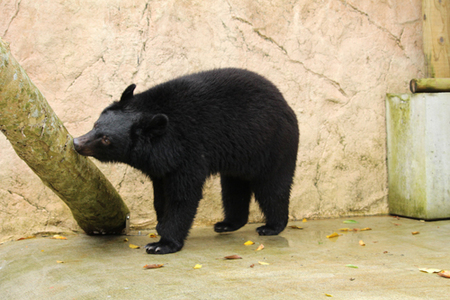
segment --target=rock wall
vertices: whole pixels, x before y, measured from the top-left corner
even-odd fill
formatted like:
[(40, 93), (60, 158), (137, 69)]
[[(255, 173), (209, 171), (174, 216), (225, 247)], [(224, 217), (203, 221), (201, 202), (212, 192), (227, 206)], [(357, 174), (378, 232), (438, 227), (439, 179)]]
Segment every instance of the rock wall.
[[(290, 217), (294, 219), (387, 213), (387, 176), (386, 169), (385, 96), (387, 92), (406, 92), (409, 80), (414, 77), (421, 77), (425, 71), (422, 51), (421, 0), (376, 1), (372, 0), (290, 0), (268, 1), (238, 0), (159, 0), (147, 1), (73, 0), (38, 1), (22, 0), (2, 0), (0, 4), (0, 36), (10, 44), (12, 53), (28, 73), (73, 136), (81, 135), (90, 129), (104, 107), (119, 97), (126, 86), (136, 82), (138, 92), (182, 74), (219, 67), (238, 67), (250, 69), (267, 77), (278, 86), (297, 114), (301, 133), (297, 172), (291, 198)], [(68, 209), (16, 155), (4, 136), (0, 134), (0, 241), (35, 232), (74, 230), (78, 229)], [(137, 228), (155, 225), (155, 215), (152, 206), (152, 185), (146, 177), (126, 165), (97, 164), (118, 190), (131, 210), (131, 222)], [(208, 224), (221, 219), (220, 188), (216, 177), (207, 182), (195, 224)], [(261, 221), (261, 213), (256, 205), (252, 204), (251, 221)]]

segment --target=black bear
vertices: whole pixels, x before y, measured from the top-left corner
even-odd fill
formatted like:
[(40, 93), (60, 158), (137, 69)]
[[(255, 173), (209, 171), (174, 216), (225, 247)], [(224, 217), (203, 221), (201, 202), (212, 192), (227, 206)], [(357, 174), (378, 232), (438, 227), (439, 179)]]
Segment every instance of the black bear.
[(154, 206), (157, 216), (157, 231), (161, 237), (160, 241), (146, 245), (147, 254), (164, 254), (179, 251), (183, 246), (195, 216), (205, 180), (212, 174), (220, 174), (221, 180), (224, 220), (215, 224), (214, 228), (216, 232), (236, 231), (247, 223), (252, 193), (265, 216), (266, 225), (257, 228), (258, 235), (277, 235), (287, 226), (290, 191), (294, 176), (299, 139), (299, 132), (296, 116), (279, 91), (272, 83), (263, 77), (247, 70), (229, 68), (207, 71), (180, 77), (158, 85), (144, 92), (134, 95), (135, 84), (125, 89), (120, 100), (111, 104), (103, 111), (90, 132), (73, 140), (74, 148), (80, 155), (91, 156), (103, 162), (122, 162), (142, 171), (152, 180), (154, 191)]

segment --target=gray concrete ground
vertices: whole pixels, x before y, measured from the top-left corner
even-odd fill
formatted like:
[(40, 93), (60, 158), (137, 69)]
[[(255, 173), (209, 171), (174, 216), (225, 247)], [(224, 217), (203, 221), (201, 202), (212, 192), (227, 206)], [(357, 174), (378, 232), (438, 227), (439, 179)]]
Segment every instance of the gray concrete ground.
[[(287, 228), (280, 236), (259, 237), (254, 230), (259, 224), (251, 224), (234, 233), (226, 234), (214, 234), (212, 227), (193, 228), (183, 250), (178, 253), (160, 256), (146, 254), (143, 246), (154, 239), (147, 236), (148, 232), (134, 232), (129, 236), (111, 236), (93, 237), (82, 234), (66, 235), (67, 241), (44, 237), (8, 242), (0, 245), (0, 299), (281, 299), (372, 299), (448, 299), (450, 294), (450, 280), (437, 275), (420, 272), (418, 268), (433, 268), (450, 270), (450, 221), (421, 222), (417, 220), (387, 216), (339, 219), (313, 220), (306, 222), (292, 222), (288, 225), (298, 225), (304, 229)], [(363, 231), (339, 232), (344, 227), (361, 229), (369, 227), (373, 230)], [(143, 269), (145, 264), (165, 264), (161, 269)], [(236, 254), (243, 258), (225, 261), (222, 257)], [(357, 220), (356, 224), (343, 224), (346, 219)], [(343, 234), (336, 238), (326, 238), (334, 232)], [(250, 246), (243, 245), (248, 239), (256, 243)], [(262, 250), (254, 251), (261, 243), (266, 247)], [(142, 247), (138, 249), (129, 248), (131, 243)], [(196, 264), (202, 264), (201, 269), (193, 269)], [(362, 240), (365, 246), (358, 244)], [(420, 233), (413, 235), (414, 230)]]

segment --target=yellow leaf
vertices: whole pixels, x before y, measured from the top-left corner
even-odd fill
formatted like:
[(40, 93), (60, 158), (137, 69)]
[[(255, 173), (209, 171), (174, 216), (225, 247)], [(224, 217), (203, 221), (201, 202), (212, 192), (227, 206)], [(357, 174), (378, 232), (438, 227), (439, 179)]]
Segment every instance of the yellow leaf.
[(122, 241), (124, 242), (128, 242), (128, 238), (126, 238)]
[(307, 219), (305, 218), (301, 221), (303, 222), (307, 222)]
[(348, 228), (343, 228), (339, 229), (339, 231), (350, 231), (350, 229)]
[(365, 244), (361, 239), (359, 242), (360, 246), (365, 246)]
[(149, 232), (148, 237), (153, 238), (157, 238), (157, 234), (155, 233), (150, 233)]
[(263, 244), (260, 244), (255, 251), (259, 251), (265, 248)]
[(426, 273), (438, 273), (442, 271), (441, 269), (429, 268), (420, 268), (419, 271)]
[(368, 228), (364, 228), (360, 230), (362, 231), (366, 231), (371, 230), (373, 229), (366, 227)]
[(340, 235), (338, 234), (335, 232), (330, 235), (325, 236), (328, 238), (332, 238), (337, 237)]
[(196, 269), (198, 269), (202, 268), (202, 265), (201, 264), (197, 264), (192, 268)]
[(325, 294), (325, 296), (330, 297), (334, 297), (330, 294)]
[(133, 249), (140, 249), (140, 246), (135, 245), (133, 244), (129, 244), (129, 247)]
[(160, 268), (164, 266), (164, 264), (152, 264), (148, 265), (144, 265), (143, 268), (148, 269), (153, 269)]
[(419, 231), (416, 231), (412, 232), (412, 235), (416, 235), (420, 233)]
[(269, 263), (259, 261), (257, 262), (261, 265), (271, 265)]
[(255, 243), (253, 242), (249, 240), (250, 241), (245, 242), (244, 245), (249, 246), (249, 245), (253, 245)]
[(64, 261), (57, 260), (56, 262), (59, 263), (64, 263)]
[(54, 239), (67, 240), (67, 238), (63, 236), (58, 235), (54, 235), (52, 238)]

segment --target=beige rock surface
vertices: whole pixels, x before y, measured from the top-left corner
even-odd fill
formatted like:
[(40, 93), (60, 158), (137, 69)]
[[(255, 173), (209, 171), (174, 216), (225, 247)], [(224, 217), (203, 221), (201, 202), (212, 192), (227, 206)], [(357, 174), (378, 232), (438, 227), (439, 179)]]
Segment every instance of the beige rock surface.
[[(72, 135), (77, 136), (89, 130), (103, 108), (118, 97), (129, 83), (137, 83), (137, 91), (142, 91), (156, 84), (180, 75), (206, 69), (231, 66), (250, 69), (264, 75), (276, 84), (297, 113), (301, 134), (297, 171), (291, 199), (291, 219), (387, 213), (386, 141), (384, 99), (387, 92), (406, 92), (410, 78), (420, 78), (425, 71), (422, 51), (421, 28), (421, 0), (382, 1), (368, 0), (349, 1), (339, 0), (270, 1), (230, 0), (211, 1), (187, 0), (124, 1), (90, 0), (48, 1), (4, 0), (0, 2), (0, 36), (10, 44), (12, 53), (44, 95)], [(42, 231), (76, 230), (77, 226), (68, 209), (17, 156), (5, 137), (0, 135), (0, 241)], [(155, 225), (151, 182), (140, 173), (127, 166), (97, 163), (121, 194), (131, 211), (132, 225), (146, 227)], [(195, 224), (212, 223), (221, 219), (220, 187), (216, 178), (207, 182)], [(251, 221), (261, 221), (257, 205), (252, 205)]]

